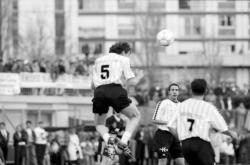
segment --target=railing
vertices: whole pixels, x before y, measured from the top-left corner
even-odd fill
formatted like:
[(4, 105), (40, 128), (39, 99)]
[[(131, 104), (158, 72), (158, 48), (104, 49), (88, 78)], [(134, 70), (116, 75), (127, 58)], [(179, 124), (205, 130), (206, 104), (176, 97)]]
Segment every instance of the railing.
[(78, 76), (76, 77), (72, 75), (65, 74), (61, 75), (56, 78), (52, 78), (50, 74), (46, 73), (22, 73), (18, 74), (14, 73), (0, 73), (0, 94), (7, 95), (14, 95), (18, 94), (25, 95), (46, 95), (50, 96), (50, 95), (54, 96), (67, 95), (71, 96), (71, 95), (75, 96), (80, 95), (84, 96), (89, 94), (91, 90), (91, 81), (89, 76)]

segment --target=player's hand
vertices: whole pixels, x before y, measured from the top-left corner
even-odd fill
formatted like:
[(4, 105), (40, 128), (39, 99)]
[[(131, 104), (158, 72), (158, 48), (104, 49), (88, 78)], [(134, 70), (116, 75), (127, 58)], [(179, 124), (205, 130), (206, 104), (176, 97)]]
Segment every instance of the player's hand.
[(237, 142), (239, 138), (238, 134), (236, 133), (238, 132), (233, 131), (229, 131), (230, 133), (231, 141), (233, 142)]
[(141, 78), (145, 77), (144, 76), (144, 71), (142, 70), (137, 69), (136, 72), (136, 77)]

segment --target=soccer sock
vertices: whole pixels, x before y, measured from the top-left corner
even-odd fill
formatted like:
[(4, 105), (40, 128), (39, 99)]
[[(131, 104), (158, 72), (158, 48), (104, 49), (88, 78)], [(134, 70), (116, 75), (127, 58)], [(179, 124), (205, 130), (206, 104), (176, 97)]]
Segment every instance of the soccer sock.
[(107, 144), (110, 137), (111, 136), (107, 133), (106, 132), (103, 136), (103, 139), (105, 142)]
[(131, 133), (127, 131), (125, 131), (121, 139), (121, 142), (127, 144), (128, 142), (131, 137)]

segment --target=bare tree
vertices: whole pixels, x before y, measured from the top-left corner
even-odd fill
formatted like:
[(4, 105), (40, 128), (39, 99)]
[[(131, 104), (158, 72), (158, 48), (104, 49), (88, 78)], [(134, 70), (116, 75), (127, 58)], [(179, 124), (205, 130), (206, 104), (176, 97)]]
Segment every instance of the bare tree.
[(206, 79), (213, 84), (219, 83), (221, 75), (222, 69), (222, 59), (220, 55), (220, 50), (218, 44), (215, 40), (211, 39), (213, 40), (207, 41), (203, 41), (202, 46), (203, 44), (203, 55), (202, 57), (204, 62), (204, 66), (206, 66), (205, 72), (204, 74), (206, 75)]
[(140, 15), (136, 16), (136, 27), (138, 31), (138, 37), (141, 38), (145, 39), (145, 40), (141, 42), (139, 51), (138, 49), (137, 51), (138, 57), (140, 61), (145, 68), (147, 72), (147, 76), (149, 83), (149, 85), (152, 85), (156, 79), (155, 70), (157, 65), (158, 67), (159, 63), (159, 52), (162, 48), (158, 45), (156, 41), (156, 37), (157, 33), (161, 30), (161, 27), (163, 27), (165, 23), (165, 15), (163, 15), (153, 14), (152, 9), (149, 2), (146, 8), (146, 14), (144, 15)]
[(45, 56), (50, 55), (50, 52), (49, 41), (51, 42), (55, 41), (52, 33), (50, 29), (48, 31), (48, 24), (45, 19), (42, 15), (38, 13), (34, 13), (35, 17), (34, 16), (35, 21), (30, 23), (25, 32), (25, 33), (19, 35), (19, 39), (20, 43), (19, 48), (20, 55), (21, 53), (24, 58), (31, 59), (40, 59)]
[(16, 12), (13, 7), (13, 4), (14, 0), (0, 0), (0, 32), (0, 58), (1, 56), (4, 60), (5, 59), (12, 56), (13, 54), (13, 33), (13, 26), (14, 14)]

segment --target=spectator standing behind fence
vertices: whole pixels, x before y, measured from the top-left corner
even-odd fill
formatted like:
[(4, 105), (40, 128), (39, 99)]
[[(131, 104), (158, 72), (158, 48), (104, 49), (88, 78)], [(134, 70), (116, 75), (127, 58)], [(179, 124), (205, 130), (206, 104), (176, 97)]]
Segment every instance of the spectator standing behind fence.
[(146, 144), (145, 139), (145, 126), (143, 125), (141, 125), (139, 129), (136, 133), (135, 135), (136, 145), (136, 165), (143, 165), (145, 156), (145, 142)]
[(13, 65), (14, 63), (13, 59), (9, 58), (8, 58), (7, 62), (4, 64), (3, 72), (11, 72), (12, 70)]
[[(123, 118), (122, 118), (120, 113), (115, 113), (117, 112), (113, 111), (113, 115), (107, 118), (106, 121), (106, 126), (108, 127), (110, 135), (115, 136), (119, 138), (122, 138), (122, 136), (125, 130), (126, 122)], [(119, 161), (120, 165), (123, 165), (128, 164), (128, 161), (123, 153), (119, 155)], [(105, 144), (103, 143), (102, 143), (103, 145)]]
[(71, 128), (69, 132), (68, 141), (68, 143), (67, 148), (69, 156), (69, 165), (79, 165), (79, 160), (83, 158), (82, 153), (81, 147), (80, 146), (80, 142), (78, 136), (77, 136), (75, 128)]
[(26, 164), (29, 165), (36, 165), (36, 159), (35, 148), (34, 144), (35, 140), (35, 133), (32, 128), (32, 123), (31, 121), (27, 121), (26, 124), (26, 131), (25, 129), (27, 136), (27, 142), (26, 147), (27, 145), (26, 153), (27, 157), (26, 157), (27, 159)]
[(244, 126), (245, 121), (246, 111), (244, 104), (243, 105), (242, 101), (236, 109), (236, 115), (237, 113), (235, 120), (236, 118), (236, 126), (238, 131), (242, 130)]
[(27, 134), (25, 130), (24, 129), (23, 130), (21, 125), (18, 125), (16, 128), (16, 130), (13, 136), (14, 145), (15, 157), (15, 165), (25, 165), (27, 164), (26, 159), (26, 150), (27, 138)]
[(43, 122), (40, 121), (38, 124), (38, 126), (34, 129), (35, 137), (35, 147), (37, 163), (39, 165), (43, 165), (43, 162), (45, 154), (47, 143), (47, 135), (48, 135), (46, 131), (44, 130), (43, 126)]
[(56, 137), (53, 139), (52, 140), (50, 143), (50, 148), (49, 153), (50, 151), (50, 161), (51, 165), (60, 165), (62, 164), (61, 159), (62, 159), (61, 157), (62, 153), (61, 150), (61, 146), (59, 142), (59, 137), (57, 134)]
[(10, 133), (6, 130), (6, 126), (4, 122), (1, 122), (0, 125), (0, 146), (3, 152), (4, 157), (5, 161), (7, 161), (8, 151), (9, 134)]
[(3, 72), (4, 70), (3, 60), (1, 58), (0, 60), (0, 72)]

